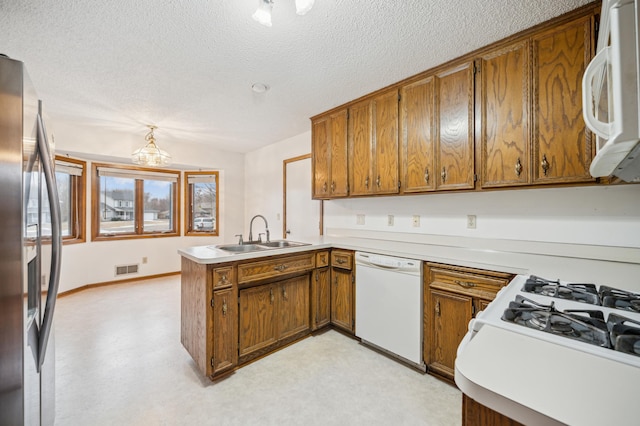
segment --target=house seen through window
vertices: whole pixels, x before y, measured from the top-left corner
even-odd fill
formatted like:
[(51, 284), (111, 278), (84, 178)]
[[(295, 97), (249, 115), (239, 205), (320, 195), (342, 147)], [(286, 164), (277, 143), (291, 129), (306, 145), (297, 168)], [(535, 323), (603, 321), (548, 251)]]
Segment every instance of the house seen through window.
[(133, 238), (139, 236), (148, 236), (156, 234), (169, 235), (178, 235), (178, 212), (177, 208), (179, 172), (175, 171), (154, 171), (127, 166), (103, 165), (94, 165), (94, 175), (98, 182), (97, 186), (98, 190), (94, 192), (94, 239), (116, 237)]

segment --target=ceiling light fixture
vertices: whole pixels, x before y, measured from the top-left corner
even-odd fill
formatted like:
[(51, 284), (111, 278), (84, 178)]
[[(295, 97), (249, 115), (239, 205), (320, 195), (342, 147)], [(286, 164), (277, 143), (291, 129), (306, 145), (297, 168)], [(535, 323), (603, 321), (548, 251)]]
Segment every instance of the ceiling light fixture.
[(271, 18), (271, 14), (273, 6), (273, 0), (259, 0), (259, 5), (257, 9), (252, 16), (252, 18), (261, 24), (268, 27), (272, 26)]
[(145, 137), (145, 139), (148, 143), (143, 147), (135, 151), (132, 155), (132, 159), (133, 163), (143, 166), (158, 167), (168, 166), (171, 162), (171, 157), (168, 153), (157, 146), (155, 142), (154, 131), (158, 126), (148, 125), (150, 130)]
[(303, 15), (307, 13), (313, 6), (315, 0), (295, 0), (296, 8), (296, 13), (299, 15)]
[[(272, 24), (271, 17), (274, 1), (272, 0), (259, 0), (259, 4), (257, 9), (252, 16), (252, 18), (261, 24), (271, 28)], [(297, 15), (303, 15), (307, 13), (313, 6), (315, 0), (295, 0), (296, 10)]]

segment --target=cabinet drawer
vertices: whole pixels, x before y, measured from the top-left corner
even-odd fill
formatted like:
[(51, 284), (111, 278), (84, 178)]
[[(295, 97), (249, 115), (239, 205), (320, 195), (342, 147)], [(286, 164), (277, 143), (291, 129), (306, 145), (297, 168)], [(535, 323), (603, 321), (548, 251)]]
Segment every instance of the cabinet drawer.
[(221, 289), (229, 287), (235, 282), (235, 270), (233, 266), (224, 267), (216, 268), (212, 270), (212, 281), (214, 290)]
[(477, 274), (440, 269), (431, 267), (430, 286), (436, 288), (444, 289), (455, 292), (476, 295), (490, 299), (492, 299), (494, 294), (509, 282), (508, 278), (485, 276)]
[(316, 268), (320, 268), (325, 267), (329, 265), (329, 252), (327, 251), (322, 251), (324, 252), (320, 252), (316, 253)]
[(344, 269), (351, 270), (353, 262), (353, 253), (349, 251), (333, 250), (331, 253), (331, 266)]
[(298, 272), (303, 272), (315, 268), (315, 253), (307, 253), (307, 254), (292, 256), (287, 256), (279, 258), (262, 261), (250, 262), (238, 265), (238, 282), (243, 283), (276, 277)]

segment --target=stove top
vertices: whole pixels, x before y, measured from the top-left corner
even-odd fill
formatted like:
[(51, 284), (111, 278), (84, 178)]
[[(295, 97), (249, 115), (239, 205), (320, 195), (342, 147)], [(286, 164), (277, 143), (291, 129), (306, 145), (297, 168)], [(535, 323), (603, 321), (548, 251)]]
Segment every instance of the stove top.
[(519, 275), (496, 295), (495, 300), (470, 323), (470, 332), (477, 332), (485, 323), (501, 328), (586, 352), (602, 357), (625, 363), (640, 368), (640, 294), (604, 286), (599, 287), (594, 284), (565, 282), (538, 277)]
[(595, 284), (575, 283), (569, 283), (563, 284), (558, 280), (554, 281), (531, 275), (526, 280), (522, 288), (523, 292), (539, 294), (562, 299), (609, 307), (640, 313), (640, 294), (605, 286), (601, 286), (598, 290)]

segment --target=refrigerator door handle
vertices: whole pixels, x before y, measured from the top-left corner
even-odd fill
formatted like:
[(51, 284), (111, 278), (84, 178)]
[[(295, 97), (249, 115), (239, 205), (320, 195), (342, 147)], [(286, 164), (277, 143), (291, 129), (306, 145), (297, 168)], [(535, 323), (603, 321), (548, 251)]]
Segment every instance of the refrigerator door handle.
[(39, 337), (38, 372), (44, 363), (48, 341), (51, 330), (59, 285), (60, 275), (62, 241), (61, 232), (61, 216), (59, 199), (55, 177), (53, 161), (50, 155), (49, 146), (41, 114), (38, 114), (37, 121), (37, 142), (43, 168), (43, 172), (46, 184), (50, 209), (52, 229), (51, 232), (52, 243), (51, 265), (47, 297), (43, 320)]

